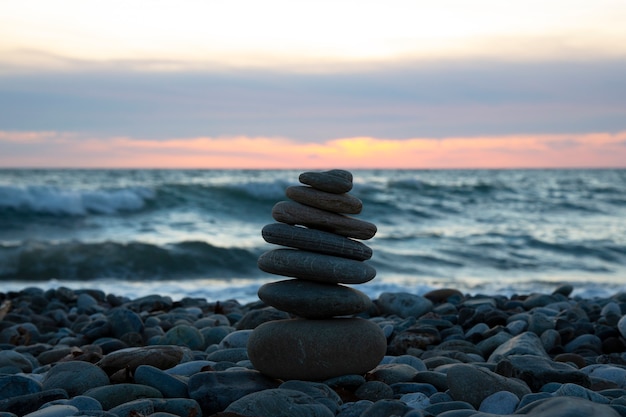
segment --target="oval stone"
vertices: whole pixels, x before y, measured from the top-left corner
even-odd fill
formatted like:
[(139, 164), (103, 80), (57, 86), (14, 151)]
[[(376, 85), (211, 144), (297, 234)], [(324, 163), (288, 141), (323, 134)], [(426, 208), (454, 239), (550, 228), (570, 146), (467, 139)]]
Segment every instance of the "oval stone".
[(337, 194), (346, 193), (352, 189), (353, 175), (348, 171), (335, 169), (333, 170), (318, 172), (305, 172), (299, 175), (299, 180), (301, 183), (309, 185), (319, 190)]
[(344, 215), (330, 212), (291, 201), (282, 201), (275, 204), (272, 210), (272, 216), (276, 221), (292, 225), (301, 225), (326, 231), (348, 237), (366, 240), (371, 238), (376, 234), (377, 230), (376, 226), (372, 223)]
[(340, 213), (359, 214), (362, 209), (362, 204), (361, 200), (349, 194), (336, 194), (318, 190), (309, 186), (291, 186), (286, 189), (286, 196), (295, 201), (306, 205), (333, 212)]
[(361, 284), (372, 280), (376, 274), (376, 270), (367, 263), (349, 259), (294, 249), (276, 249), (264, 253), (259, 258), (257, 263), (259, 268), (266, 272), (278, 275), (293, 277), (319, 282), (332, 283)]
[(387, 345), (385, 336), (379, 326), (369, 321), (358, 318), (337, 318), (322, 320), (309, 320), (303, 319), (283, 320), (264, 323), (253, 331), (248, 342), (248, 355), (255, 368), (266, 375), (285, 380), (293, 379), (317, 381), (350, 374), (362, 375), (377, 366), (385, 355)]
[(265, 226), (262, 230), (262, 236), (266, 242), (330, 255), (354, 259), (360, 261), (370, 259), (372, 255), (372, 249), (366, 245), (358, 241), (331, 233), (319, 230), (279, 223), (274, 223)]
[(340, 285), (320, 283), (298, 279), (291, 279), (265, 284), (258, 291), (259, 298), (267, 304), (279, 309), (302, 317), (315, 319), (354, 314), (367, 310), (372, 304), (368, 296), (362, 292), (352, 288)]

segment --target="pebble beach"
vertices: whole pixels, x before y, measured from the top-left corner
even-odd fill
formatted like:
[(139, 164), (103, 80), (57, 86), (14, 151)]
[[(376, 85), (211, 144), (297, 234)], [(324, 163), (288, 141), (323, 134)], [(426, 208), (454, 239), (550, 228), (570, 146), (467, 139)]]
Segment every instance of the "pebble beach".
[(478, 294), (470, 295), (444, 288), (421, 295), (406, 293), (382, 293), (368, 310), (355, 316), (379, 326), (387, 340), (387, 351), (380, 364), (364, 374), (349, 374), (318, 381), (272, 379), (256, 370), (247, 356), (247, 343), (253, 329), (266, 322), (291, 316), (260, 301), (242, 304), (235, 300), (211, 300), (190, 297), (178, 300), (162, 294), (131, 299), (97, 290), (60, 288), (44, 290), (34, 287), (0, 294), (0, 416), (50, 417), (55, 416), (258, 416), (333, 416), (342, 417), (405, 416), (478, 417), (515, 415), (540, 416), (626, 416), (626, 292), (605, 298), (587, 299), (572, 296), (572, 286), (562, 285), (552, 292), (505, 296)]

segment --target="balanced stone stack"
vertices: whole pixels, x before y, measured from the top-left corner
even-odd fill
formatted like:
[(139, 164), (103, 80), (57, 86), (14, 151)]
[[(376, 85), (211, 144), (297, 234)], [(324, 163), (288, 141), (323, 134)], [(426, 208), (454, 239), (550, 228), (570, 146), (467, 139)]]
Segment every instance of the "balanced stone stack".
[(347, 374), (364, 374), (379, 364), (386, 351), (386, 339), (381, 329), (370, 321), (352, 316), (370, 308), (371, 300), (362, 292), (343, 284), (361, 284), (372, 280), (377, 272), (366, 262), (372, 255), (372, 249), (359, 241), (372, 238), (378, 230), (374, 224), (348, 216), (362, 212), (362, 201), (348, 193), (352, 188), (352, 174), (342, 169), (323, 172), (305, 172), (298, 177), (303, 186), (289, 186), (285, 193), (292, 201), (277, 202), (272, 211), (272, 216), (278, 222), (263, 227), (262, 236), (268, 242), (286, 247), (269, 251), (260, 256), (258, 263), (260, 269), (270, 273), (294, 278), (263, 285), (258, 292), (259, 298), (269, 305), (292, 314), (298, 318), (264, 323), (253, 331), (248, 342), (248, 355), (256, 369), (269, 376), (281, 379), (322, 380)]

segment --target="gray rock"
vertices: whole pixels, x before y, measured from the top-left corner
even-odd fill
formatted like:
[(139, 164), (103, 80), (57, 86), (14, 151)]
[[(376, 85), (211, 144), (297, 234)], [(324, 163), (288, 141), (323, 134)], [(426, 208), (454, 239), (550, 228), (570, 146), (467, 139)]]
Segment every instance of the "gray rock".
[(596, 403), (604, 404), (608, 404), (610, 402), (608, 398), (605, 397), (600, 394), (580, 386), (576, 384), (570, 383), (566, 383), (554, 392), (554, 396), (558, 396), (577, 397), (585, 399), (592, 401)]
[(508, 356), (513, 355), (531, 355), (540, 356), (546, 359), (551, 359), (545, 351), (542, 343), (539, 337), (534, 333), (528, 331), (512, 338), (494, 350), (492, 354), (489, 357), (488, 362), (495, 363)]
[(388, 385), (381, 381), (367, 381), (357, 389), (354, 393), (355, 397), (361, 400), (368, 400), (374, 402), (379, 401), (385, 399), (394, 399), (394, 394), (393, 389)]
[(63, 399), (52, 401), (47, 403), (42, 407), (59, 404), (64, 405), (70, 405), (76, 407), (80, 411), (102, 411), (102, 405), (95, 399), (87, 396), (79, 395), (69, 399)]
[(473, 413), (476, 413), (475, 407), (473, 407), (470, 403), (463, 401), (452, 401), (448, 402), (441, 402), (432, 404), (424, 409), (425, 411), (435, 416), (443, 415), (444, 413), (455, 410), (472, 410)]
[(222, 411), (235, 401), (249, 394), (264, 390), (276, 388), (278, 386), (278, 382), (263, 375), (257, 371), (249, 370), (202, 372), (191, 376), (188, 382), (189, 397), (197, 401), (205, 415), (210, 415)]
[(143, 416), (147, 416), (154, 413), (154, 407), (152, 401), (149, 399), (138, 399), (136, 400), (130, 401), (119, 405), (110, 409), (111, 413), (120, 417), (128, 417)]
[(210, 361), (219, 362), (231, 362), (236, 363), (244, 360), (248, 360), (248, 356), (247, 349), (244, 347), (240, 348), (236, 348), (224, 349), (217, 350), (207, 355), (206, 359)]
[(23, 417), (63, 417), (75, 415), (79, 411), (76, 407), (69, 405), (64, 405), (56, 404), (27, 414)]
[(296, 249), (275, 249), (262, 254), (259, 258), (257, 264), (260, 269), (269, 273), (325, 283), (332, 283), (361, 284), (372, 280), (376, 274), (376, 269), (364, 262)]
[(555, 362), (549, 359), (543, 357), (532, 355), (510, 355), (506, 359), (512, 370), (512, 376), (522, 380), (534, 391), (537, 391), (546, 384), (550, 382), (567, 383), (574, 383), (586, 387), (591, 387), (591, 381), (587, 375), (574, 367), (565, 363)]
[(425, 394), (420, 392), (416, 392), (410, 393), (405, 394), (400, 397), (400, 401), (404, 402), (407, 406), (413, 409), (423, 409), (430, 405), (430, 401), (429, 397)]
[(32, 370), (32, 364), (25, 355), (23, 355), (13, 350), (0, 350), (0, 369), (4, 368), (7, 369), (12, 368), (16, 371), (10, 373), (17, 373), (21, 372), (30, 373)]
[(173, 398), (169, 399), (149, 398), (156, 413), (169, 413), (169, 414), (181, 417), (198, 417), (202, 415), (202, 411), (197, 401), (187, 398)]
[(0, 375), (0, 401), (8, 398), (35, 393), (42, 391), (42, 387), (40, 383), (31, 378), (20, 375)]
[(141, 365), (136, 368), (134, 375), (134, 379), (135, 383), (152, 387), (156, 389), (166, 398), (185, 398), (188, 394), (187, 383), (181, 379), (167, 373), (155, 367), (148, 365)]
[(291, 380), (285, 382), (278, 387), (281, 389), (288, 389), (302, 392), (308, 395), (331, 410), (333, 414), (337, 414), (343, 402), (337, 393), (327, 385), (323, 383), (305, 381)]
[(600, 378), (613, 382), (619, 387), (626, 390), (626, 368), (620, 367), (615, 366), (607, 364), (594, 364), (585, 367), (581, 369), (581, 372), (591, 377)]
[(169, 345), (185, 346), (192, 350), (202, 350), (206, 347), (203, 335), (201, 333), (197, 328), (190, 325), (180, 324), (168, 330), (158, 344)]
[(291, 199), (297, 202), (320, 209), (337, 213), (357, 214), (361, 212), (362, 208), (362, 202), (357, 198), (349, 194), (344, 193), (340, 194), (325, 192), (309, 186), (291, 186), (286, 189), (286, 196)]
[(363, 413), (360, 417), (382, 417), (403, 416), (412, 409), (406, 405), (406, 404), (398, 400), (388, 399), (384, 399), (376, 402)]
[(60, 399), (67, 399), (68, 395), (66, 391), (62, 389), (52, 389), (5, 399), (0, 401), (0, 410), (21, 416), (37, 410), (44, 404), (48, 402)]
[(381, 381), (389, 385), (401, 382), (408, 382), (412, 381), (419, 371), (410, 365), (398, 363), (390, 363), (388, 364), (381, 364), (367, 373), (366, 379)]
[(565, 352), (571, 353), (576, 352), (582, 350), (590, 350), (598, 354), (602, 354), (602, 340), (597, 336), (593, 334), (584, 334), (577, 337), (573, 340), (567, 343), (564, 347)]
[(515, 394), (507, 391), (500, 391), (486, 397), (480, 404), (479, 411), (488, 413), (499, 414), (513, 414), (520, 400)]
[(48, 371), (42, 382), (43, 391), (58, 388), (63, 389), (72, 397), (83, 394), (87, 390), (109, 384), (109, 379), (106, 373), (97, 366), (87, 362), (79, 361), (66, 362), (58, 363)]
[(272, 306), (260, 309), (255, 309), (248, 312), (236, 323), (236, 327), (238, 330), (249, 329), (253, 329), (266, 322), (278, 320), (289, 319), (290, 317), (289, 313), (278, 310)]
[(275, 244), (330, 255), (353, 259), (360, 261), (370, 259), (373, 253), (371, 248), (361, 242), (342, 236), (320, 230), (280, 223), (273, 223), (265, 226), (262, 230), (262, 235), (265, 241)]
[(229, 413), (236, 413), (243, 416), (257, 417), (261, 416), (284, 417), (334, 417), (334, 413), (311, 397), (302, 392), (293, 390), (283, 389), (268, 389), (258, 392), (253, 392), (238, 399), (229, 405), (224, 412)]
[(451, 396), (455, 400), (469, 402), (474, 408), (478, 408), (483, 400), (490, 395), (500, 391), (507, 391), (511, 392), (521, 399), (525, 395), (531, 392), (527, 385), (519, 381), (501, 376), (484, 368), (467, 364), (456, 364), (449, 367), (447, 374), (447, 380)]
[(144, 327), (143, 321), (139, 315), (132, 311), (124, 308), (114, 308), (108, 313), (110, 324), (111, 322), (114, 337), (120, 339), (128, 333), (140, 333), (143, 331)]
[(340, 194), (348, 192), (352, 189), (353, 176), (349, 171), (334, 169), (333, 170), (318, 172), (305, 172), (299, 175), (299, 181), (303, 184), (309, 185), (319, 190), (331, 193)]
[(372, 223), (345, 215), (330, 212), (290, 201), (283, 201), (275, 204), (272, 210), (272, 216), (276, 221), (292, 225), (300, 225), (333, 233), (347, 237), (364, 240), (370, 239), (376, 234), (377, 230), (376, 226)]
[(361, 400), (354, 402), (346, 403), (341, 406), (339, 414), (335, 417), (360, 417), (364, 411), (373, 405), (373, 402), (368, 400)]
[(167, 369), (172, 367), (193, 357), (190, 349), (186, 347), (169, 345), (155, 346), (135, 347), (118, 350), (108, 354), (97, 363), (102, 369), (110, 375), (122, 369), (128, 368), (132, 373), (139, 365), (150, 365), (160, 369)]
[(283, 379), (316, 380), (323, 380), (342, 375), (353, 374), (363, 374), (376, 366), (384, 356), (387, 346), (386, 340), (380, 327), (369, 321), (357, 318), (336, 318), (323, 320), (310, 320), (298, 319), (269, 322), (257, 327), (250, 337), (248, 344), (248, 355), (256, 369), (272, 377)]
[(107, 385), (93, 388), (85, 392), (84, 395), (93, 398), (101, 403), (103, 410), (109, 410), (122, 404), (144, 398), (162, 398), (161, 392), (155, 388), (146, 385), (126, 383), (120, 383), (122, 384)]
[(364, 293), (353, 288), (341, 285), (321, 283), (299, 279), (291, 279), (265, 284), (258, 291), (259, 298), (268, 304), (280, 310), (286, 311), (295, 315), (302, 317), (315, 319), (356, 314), (366, 310), (372, 306), (370, 298)]
[(394, 314), (404, 318), (412, 316), (419, 317), (432, 310), (433, 306), (432, 302), (428, 299), (421, 296), (403, 292), (390, 293), (388, 292), (384, 292), (378, 296), (376, 303), (383, 314)]
[(618, 322), (617, 326), (618, 330), (622, 337), (626, 339), (626, 315), (624, 315)]
[(527, 417), (596, 417), (620, 417), (620, 415), (608, 405), (598, 404), (581, 398), (571, 397), (555, 397), (536, 401), (524, 407), (517, 410), (515, 414), (523, 414)]
[(244, 329), (235, 331), (228, 334), (220, 341), (219, 346), (220, 349), (245, 348), (252, 331), (251, 329)]
[(425, 364), (421, 359), (411, 355), (399, 355), (401, 356), (396, 356), (392, 359), (391, 363), (400, 364), (404, 364), (409, 365), (418, 371), (427, 371), (427, 368)]

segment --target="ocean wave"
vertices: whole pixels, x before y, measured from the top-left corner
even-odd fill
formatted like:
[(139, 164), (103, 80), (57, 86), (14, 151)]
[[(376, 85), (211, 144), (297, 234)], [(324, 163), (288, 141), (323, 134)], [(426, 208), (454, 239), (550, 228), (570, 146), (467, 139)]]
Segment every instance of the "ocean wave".
[(138, 187), (114, 189), (84, 190), (65, 189), (54, 186), (33, 185), (24, 187), (14, 186), (0, 186), (0, 211), (54, 215), (83, 216), (90, 214), (113, 214), (121, 212), (136, 211), (141, 210), (149, 200), (153, 199), (155, 195), (151, 189), (144, 187)]
[(33, 280), (63, 279), (90, 280), (104, 278), (129, 279), (138, 280), (152, 279), (199, 278), (248, 276), (259, 273), (256, 262), (261, 251), (239, 248), (223, 248), (199, 241), (186, 241), (162, 246), (141, 242), (120, 243), (110, 241), (95, 243), (86, 243), (77, 241), (57, 243), (38, 241), (30, 241), (19, 244), (11, 245), (0, 245), (0, 279), (7, 280), (11, 279), (28, 281)]

